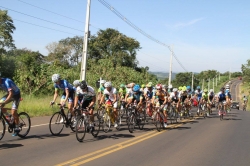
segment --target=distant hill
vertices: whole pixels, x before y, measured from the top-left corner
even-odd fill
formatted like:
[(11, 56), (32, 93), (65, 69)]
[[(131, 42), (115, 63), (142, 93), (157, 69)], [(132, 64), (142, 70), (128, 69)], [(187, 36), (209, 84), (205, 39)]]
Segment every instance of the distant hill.
[[(159, 80), (161, 80), (165, 79), (169, 77), (169, 73), (165, 72), (153, 72), (149, 71), (149, 73), (156, 75)], [(177, 73), (172, 73), (172, 81), (174, 79)]]

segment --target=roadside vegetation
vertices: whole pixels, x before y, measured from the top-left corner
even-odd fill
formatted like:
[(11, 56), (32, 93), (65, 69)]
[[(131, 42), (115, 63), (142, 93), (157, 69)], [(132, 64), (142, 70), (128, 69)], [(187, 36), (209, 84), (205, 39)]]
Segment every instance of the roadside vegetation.
[[(0, 10), (0, 69), (1, 77), (11, 78), (21, 90), (23, 100), (20, 105), (20, 110), (27, 112), (31, 116), (38, 116), (51, 115), (56, 108), (49, 108), (49, 103), (53, 97), (54, 90), (51, 78), (52, 74), (59, 73), (63, 79), (67, 80), (71, 83), (80, 77), (81, 58), (82, 56), (83, 36), (78, 36), (70, 37), (49, 43), (46, 47), (48, 51), (48, 55), (42, 55), (41, 53), (33, 51), (28, 48), (16, 48), (12, 36), (13, 33), (16, 28), (12, 19), (6, 10)], [(117, 30), (110, 28), (104, 30), (100, 30), (94, 35), (90, 35), (89, 40), (86, 79), (89, 85), (97, 89), (96, 84), (100, 77), (106, 80), (111, 81), (114, 86), (118, 88), (121, 83), (126, 84), (132, 82), (140, 84), (147, 84), (150, 80), (154, 84), (160, 83), (168, 85), (168, 78), (158, 80), (156, 75), (150, 73), (149, 67), (140, 67), (140, 64), (136, 57), (138, 52), (141, 48), (140, 44), (136, 39), (126, 36)], [(208, 88), (208, 83), (210, 78), (210, 90), (213, 86), (212, 79), (220, 74), (221, 78), (218, 82), (218, 86), (215, 86), (216, 93), (229, 77), (229, 72), (221, 73), (215, 70), (208, 70), (194, 74), (194, 90), (198, 86), (202, 87), (204, 81), (204, 88)], [(191, 86), (192, 82), (192, 72), (182, 72), (177, 74), (172, 82), (173, 87), (186, 86)], [(242, 74), (240, 72), (232, 73), (232, 77), (236, 77)], [(2, 96), (3, 92), (0, 92), (0, 96)]]

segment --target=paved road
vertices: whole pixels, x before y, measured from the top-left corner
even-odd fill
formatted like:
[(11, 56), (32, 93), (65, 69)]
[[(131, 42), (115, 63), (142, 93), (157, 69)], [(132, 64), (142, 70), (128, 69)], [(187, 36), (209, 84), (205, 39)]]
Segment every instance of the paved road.
[[(107, 133), (101, 132), (97, 138), (93, 138), (89, 133), (83, 143), (79, 143), (75, 138), (75, 134), (68, 129), (64, 129), (62, 134), (58, 137), (52, 136), (49, 131), (48, 124), (50, 117), (46, 117), (32, 118), (32, 128), (29, 135), (26, 139), (20, 139), (16, 137), (12, 137), (8, 132), (0, 143), (0, 166), (11, 165), (34, 165), (38, 166), (57, 165), (134, 165), (172, 165), (176, 166), (183, 165), (191, 166), (200, 165), (204, 166), (209, 165), (232, 165), (243, 166), (250, 165), (250, 133), (249, 129), (250, 123), (250, 113), (237, 110), (232, 110), (230, 114), (221, 122), (215, 110), (211, 117), (205, 119), (201, 118), (197, 118), (191, 121), (186, 120), (182, 123), (170, 125), (168, 129), (161, 132), (154, 131), (154, 125), (147, 125), (145, 130), (136, 130), (134, 134), (129, 133), (126, 126), (123, 126), (121, 131), (114, 130)], [(233, 81), (232, 86), (232, 92), (234, 97), (233, 89), (241, 82)]]

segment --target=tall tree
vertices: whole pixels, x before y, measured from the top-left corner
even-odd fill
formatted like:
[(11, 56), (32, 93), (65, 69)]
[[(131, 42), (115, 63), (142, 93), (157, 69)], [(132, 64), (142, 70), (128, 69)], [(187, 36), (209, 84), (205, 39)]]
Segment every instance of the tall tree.
[(12, 37), (12, 33), (14, 32), (15, 28), (12, 18), (9, 16), (6, 10), (0, 10), (0, 55), (6, 52), (6, 49), (10, 49), (15, 48), (14, 41)]

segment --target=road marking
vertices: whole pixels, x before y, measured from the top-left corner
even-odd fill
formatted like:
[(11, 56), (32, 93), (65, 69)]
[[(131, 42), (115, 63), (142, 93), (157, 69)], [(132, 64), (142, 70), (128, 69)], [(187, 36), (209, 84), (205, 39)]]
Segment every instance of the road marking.
[[(160, 132), (154, 131), (152, 131), (150, 132), (126, 141), (119, 143), (103, 149), (99, 150), (96, 151), (82, 156), (65, 162), (57, 165), (57, 166), (70, 165), (77, 166), (91, 161), (109, 154), (114, 152), (128, 147), (143, 141), (148, 139), (165, 132), (169, 130), (164, 130)], [(195, 118), (191, 120), (185, 120), (181, 121), (181, 124), (169, 125), (168, 128), (169, 129), (177, 128), (178, 127), (184, 124), (183, 123), (183, 122), (192, 121), (197, 118)], [(89, 157), (87, 158), (89, 159), (85, 159), (85, 158)], [(83, 161), (81, 161), (78, 160), (84, 160)], [(105, 153), (102, 153), (103, 152)], [(96, 156), (93, 156), (94, 155)], [(92, 156), (94, 157), (91, 157)]]

